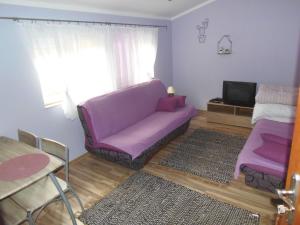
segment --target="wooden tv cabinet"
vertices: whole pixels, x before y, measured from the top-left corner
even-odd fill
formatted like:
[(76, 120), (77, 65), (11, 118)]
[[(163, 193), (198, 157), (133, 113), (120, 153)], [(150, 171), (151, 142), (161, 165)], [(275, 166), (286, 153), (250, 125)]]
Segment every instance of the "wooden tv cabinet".
[(253, 107), (245, 107), (241, 106), (229, 105), (222, 103), (220, 103), (208, 102), (207, 107), (208, 114), (207, 117), (207, 121), (210, 122), (223, 124), (236, 126), (243, 127), (252, 128), (251, 120), (253, 112)]

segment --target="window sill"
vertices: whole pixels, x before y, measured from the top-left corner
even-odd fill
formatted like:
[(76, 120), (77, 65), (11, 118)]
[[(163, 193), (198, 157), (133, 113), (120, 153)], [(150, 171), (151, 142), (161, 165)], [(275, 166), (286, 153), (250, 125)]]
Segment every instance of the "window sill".
[(44, 108), (46, 108), (46, 109), (58, 106), (62, 104), (62, 101), (57, 101), (59, 102), (47, 103), (49, 104), (44, 104)]

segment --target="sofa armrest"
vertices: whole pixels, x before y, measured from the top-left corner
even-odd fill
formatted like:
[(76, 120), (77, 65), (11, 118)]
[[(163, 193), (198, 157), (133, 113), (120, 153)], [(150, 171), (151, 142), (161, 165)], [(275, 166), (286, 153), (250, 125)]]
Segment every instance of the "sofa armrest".
[(78, 113), (79, 117), (80, 120), (84, 131), (86, 141), (89, 145), (93, 146), (94, 144), (93, 138), (87, 124), (87, 122), (83, 112), (83, 110), (85, 110), (83, 106), (78, 105), (77, 108)]

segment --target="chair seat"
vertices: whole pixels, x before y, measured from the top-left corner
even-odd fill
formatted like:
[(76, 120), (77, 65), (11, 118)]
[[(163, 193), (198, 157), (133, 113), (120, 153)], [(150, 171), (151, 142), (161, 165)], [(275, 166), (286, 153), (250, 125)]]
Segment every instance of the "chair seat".
[[(50, 177), (48, 176), (37, 182), (23, 190), (10, 197), (25, 209), (28, 211), (34, 211), (38, 209), (51, 201), (59, 196), (59, 192), (57, 190)], [(59, 184), (64, 192), (67, 191), (67, 186), (66, 182), (61, 179), (57, 177), (56, 177)]]
[(0, 201), (0, 224), (3, 225), (17, 225), (25, 221), (26, 219), (27, 214), (26, 211), (16, 204), (12, 199), (8, 198), (5, 199)]

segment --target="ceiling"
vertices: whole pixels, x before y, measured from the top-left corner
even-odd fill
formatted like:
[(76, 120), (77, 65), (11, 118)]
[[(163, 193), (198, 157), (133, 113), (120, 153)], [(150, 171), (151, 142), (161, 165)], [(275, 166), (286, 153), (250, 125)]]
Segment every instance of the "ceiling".
[(0, 0), (0, 3), (4, 3), (18, 5), (39, 7), (69, 10), (92, 12), (106, 13), (122, 15), (133, 16), (156, 18), (173, 19), (186, 13), (202, 6), (215, 0)]

